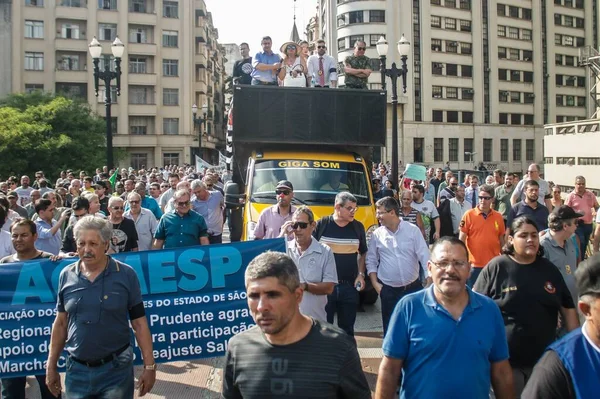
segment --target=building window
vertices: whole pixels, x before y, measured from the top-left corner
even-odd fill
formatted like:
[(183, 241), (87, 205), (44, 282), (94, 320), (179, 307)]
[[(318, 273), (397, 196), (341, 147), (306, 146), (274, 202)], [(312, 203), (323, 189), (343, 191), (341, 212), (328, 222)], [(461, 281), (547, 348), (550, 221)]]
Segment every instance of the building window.
[(139, 170), (143, 169), (147, 164), (148, 166), (148, 155), (145, 153), (133, 153), (129, 156), (131, 157), (131, 162), (130, 162), (134, 170)]
[(174, 77), (178, 76), (178, 60), (172, 60), (167, 59), (163, 60), (163, 76), (169, 76)]
[(432, 97), (435, 98), (442, 98), (442, 87), (440, 86), (432, 86)]
[(575, 104), (575, 96), (567, 95), (566, 98), (566, 105), (569, 106), (574, 106)]
[(163, 0), (163, 17), (168, 18), (178, 18), (178, 2), (176, 1), (169, 1), (165, 0), (164, 2)]
[(456, 8), (456, 0), (444, 0), (444, 6), (448, 8)]
[(137, 28), (130, 28), (129, 31), (129, 42), (134, 43), (147, 43), (149, 42), (148, 38), (147, 31), (145, 28), (139, 27), (135, 27)]
[(446, 64), (446, 75), (449, 76), (458, 76), (457, 74), (458, 66), (455, 64)]
[(385, 39), (385, 35), (375, 34), (371, 34), (370, 37), (370, 46), (372, 47), (376, 47), (378, 41), (380, 37), (384, 37)]
[(80, 30), (78, 25), (72, 24), (63, 24), (61, 28), (61, 38), (66, 39), (79, 39), (80, 37)]
[(431, 18), (431, 27), (437, 28), (441, 28), (441, 17), (432, 15)]
[(27, 20), (25, 22), (25, 38), (36, 38), (40, 39), (44, 37), (44, 25), (43, 21), (39, 21)]
[(146, 4), (146, 0), (130, 0), (129, 3), (129, 12), (144, 13), (148, 13), (149, 11)]
[(451, 99), (457, 99), (458, 97), (458, 88), (454, 87), (446, 87), (446, 98)]
[(499, 116), (499, 124), (503, 124), (504, 125), (508, 124), (508, 114), (506, 113), (500, 113)]
[(473, 146), (474, 143), (472, 138), (464, 138), (463, 140), (464, 152), (464, 156), (463, 161), (466, 162), (470, 162), (472, 161), (471, 156), (472, 158)]
[(513, 39), (519, 39), (519, 29), (515, 27), (508, 27), (508, 38)]
[(464, 32), (471, 32), (471, 21), (467, 20), (461, 20), (460, 23), (460, 30)]
[(113, 72), (115, 71), (115, 69), (114, 56), (105, 54), (102, 54), (99, 60), (99, 68), (102, 72), (103, 71), (107, 69)]
[(471, 0), (460, 0), (460, 9), (466, 10), (470, 10), (471, 8)]
[(163, 121), (163, 134), (168, 135), (178, 135), (179, 129), (179, 119), (177, 118), (164, 118)]
[(458, 111), (446, 111), (446, 121), (450, 123), (457, 123), (459, 122), (458, 115)]
[(563, 18), (563, 26), (569, 27), (573, 27), (573, 17), (568, 15), (564, 15)]
[(526, 139), (526, 161), (533, 161), (534, 159), (534, 140), (532, 139)]
[(577, 106), (580, 107), (585, 107), (586, 103), (586, 97), (577, 96)]
[(573, 165), (573, 158), (565, 157), (556, 157), (556, 164), (559, 165)]
[(524, 114), (524, 120), (523, 124), (526, 125), (533, 125), (534, 123), (534, 115), (532, 114)]
[(505, 103), (508, 102), (508, 98), (509, 92), (507, 91), (500, 91), (499, 94), (499, 102)]
[(500, 147), (500, 158), (501, 162), (508, 162), (508, 159), (509, 143), (508, 139), (501, 139), (500, 142), (501, 146)]
[(102, 23), (98, 25), (99, 33), (99, 40), (111, 41), (111, 42), (115, 40), (117, 33), (117, 25), (115, 24), (104, 24)]
[(522, 29), (521, 32), (521, 39), (524, 40), (531, 41), (532, 39), (532, 30), (528, 29)]
[(178, 47), (178, 31), (164, 30), (163, 29), (162, 44), (165, 47)]
[(500, 16), (506, 16), (506, 6), (503, 4), (498, 3), (497, 6), (497, 15)]
[(139, 74), (143, 74), (147, 73), (146, 64), (146, 58), (138, 57), (130, 57), (129, 64), (129, 73)]
[(174, 88), (163, 88), (163, 105), (167, 106), (168, 105), (174, 106), (175, 105), (179, 105), (178, 97), (179, 91), (178, 89)]
[(509, 16), (513, 18), (519, 18), (519, 7), (513, 6), (509, 6)]
[[(107, 94), (106, 87), (104, 86), (100, 86), (98, 90), (99, 94), (97, 98), (98, 103), (105, 103), (106, 96)], [(111, 87), (110, 94), (112, 103), (118, 103), (118, 99), (116, 87)]]
[(141, 117), (131, 116), (129, 119), (129, 135), (148, 135), (148, 127), (147, 125), (148, 121), (146, 117)]
[(565, 55), (565, 60), (564, 65), (569, 66), (575, 66), (575, 58), (576, 57), (572, 56)]
[(563, 95), (556, 95), (555, 102), (556, 106), (563, 106), (564, 104), (563, 99)]
[(585, 76), (578, 76), (576, 77), (577, 83), (577, 87), (585, 87), (586, 85), (585, 80), (586, 80)]
[(364, 14), (363, 10), (359, 10), (361, 11), (352, 11), (348, 13), (349, 17), (349, 24), (353, 24), (362, 23), (364, 22)]
[(521, 139), (513, 139), (513, 161), (521, 161)]
[(516, 113), (510, 115), (511, 120), (511, 124), (514, 125), (520, 125), (521, 123), (521, 114)]
[(576, 37), (576, 47), (583, 47), (585, 44), (585, 38), (581, 37)]
[(533, 58), (533, 52), (530, 50), (523, 50), (523, 61), (531, 62)]
[(44, 71), (44, 53), (38, 52), (26, 52), (25, 55), (24, 69), (34, 71)]
[(600, 165), (600, 158), (598, 157), (578, 157), (578, 165), (588, 166), (591, 165)]
[(25, 5), (30, 6), (43, 7), (44, 5), (44, 0), (25, 0)]
[(56, 83), (55, 88), (55, 92), (70, 98), (78, 98), (87, 100), (87, 83)]
[(516, 91), (512, 91), (510, 94), (511, 99), (511, 103), (521, 103), (521, 93)]
[(472, 54), (472, 45), (471, 43), (461, 42), (460, 46), (461, 48), (461, 54), (465, 54), (468, 55)]
[(369, 22), (374, 23), (384, 23), (385, 21), (385, 10), (370, 10), (369, 13)]
[(562, 65), (563, 61), (563, 56), (560, 54), (555, 54), (555, 65)]
[(523, 76), (523, 81), (525, 82), (532, 83), (533, 81), (533, 72), (529, 71), (524, 71)]
[(533, 104), (535, 96), (534, 93), (523, 93), (523, 102), (527, 104)]
[(498, 37), (506, 37), (506, 27), (504, 26), (498, 25), (497, 29), (497, 33)]
[(473, 123), (473, 112), (467, 111), (463, 111), (462, 114), (462, 123)]
[(508, 59), (513, 60), (519, 60), (520, 54), (520, 53), (519, 49), (510, 48), (509, 50), (509, 54)]
[(57, 57), (57, 70), (74, 71), (81, 70), (79, 60), (79, 55), (72, 55), (64, 54)]
[(473, 89), (466, 88), (462, 88), (461, 91), (461, 98), (464, 100), (472, 100), (473, 98), (473, 93), (474, 93)]
[(461, 76), (464, 77), (472, 77), (472, 68), (474, 68), (470, 65), (461, 65)]
[(568, 46), (573, 46), (574, 44), (574, 40), (572, 36), (562, 36), (563, 38), (563, 45)]
[(510, 74), (510, 81), (512, 81), (519, 82), (521, 79), (521, 72), (517, 70), (512, 70)]
[[(443, 73), (443, 64), (441, 63), (432, 62), (432, 74), (435, 75), (442, 75)], [(440, 97), (441, 99), (441, 96)]]
[(441, 110), (433, 110), (432, 113), (432, 118), (433, 122), (443, 122), (443, 111)]
[(154, 87), (150, 86), (129, 86), (129, 104), (154, 104)]
[(30, 94), (36, 91), (43, 91), (44, 89), (44, 85), (42, 84), (25, 84), (25, 93)]
[(532, 20), (532, 10), (527, 8), (522, 8), (522, 19), (527, 20)]
[(584, 28), (584, 20), (583, 18), (575, 17), (575, 22), (576, 28)]
[(354, 35), (350, 36), (350, 44), (354, 47), (356, 46), (357, 42), (364, 42), (364, 35)]
[(492, 162), (493, 144), (493, 139), (488, 139), (484, 138), (483, 141), (483, 162)]
[(458, 42), (454, 41), (446, 41), (446, 52), (449, 53), (458, 53)]
[(441, 0), (432, 0), (429, 2), (433, 5), (441, 5)]
[(438, 52), (442, 50), (442, 41), (439, 39), (432, 39), (431, 42), (431, 47), (432, 51), (438, 51)]
[(338, 51), (341, 51), (345, 49), (346, 47), (345, 42), (346, 42), (345, 38), (341, 38), (339, 39), (338, 40)]
[(506, 69), (498, 69), (498, 79), (501, 81), (507, 81), (508, 79), (508, 70)]
[(179, 153), (163, 153), (163, 165), (179, 165)]
[(434, 138), (434, 162), (443, 162), (443, 145), (444, 139), (442, 138)]
[(450, 30), (456, 30), (456, 19), (452, 18), (445, 18), (445, 29)]
[(414, 162), (419, 163), (425, 162), (424, 161), (424, 138), (413, 138), (413, 156)]
[(458, 162), (459, 140), (458, 138), (450, 138), (449, 141), (449, 161), (452, 162)]
[(110, 10), (116, 10), (117, 8), (117, 0), (98, 0), (98, 7), (99, 9)]

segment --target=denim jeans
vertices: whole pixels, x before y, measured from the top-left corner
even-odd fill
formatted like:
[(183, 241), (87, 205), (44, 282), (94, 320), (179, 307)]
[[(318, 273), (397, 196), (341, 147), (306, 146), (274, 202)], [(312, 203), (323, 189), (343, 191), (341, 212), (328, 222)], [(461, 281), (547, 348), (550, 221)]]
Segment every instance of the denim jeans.
[(335, 286), (332, 294), (328, 295), (328, 301), (325, 308), (327, 315), (327, 322), (332, 324), (334, 321), (334, 316), (337, 312), (338, 322), (338, 326), (351, 336), (354, 336), (354, 327), (357, 311), (357, 307), (359, 303), (359, 292), (349, 283), (340, 283)]
[(575, 233), (578, 237), (580, 242), (580, 248), (581, 260), (585, 259), (586, 252), (593, 229), (593, 224), (584, 224), (582, 223), (577, 226)]
[[(1, 381), (2, 386), (1, 393), (1, 399), (25, 399), (26, 377), (15, 377), (13, 378), (3, 378)], [(58, 399), (51, 394), (45, 382), (46, 378), (45, 374), (35, 376), (39, 385), (42, 399)]]
[(133, 361), (133, 349), (131, 346), (111, 361), (99, 367), (88, 367), (75, 361), (70, 358), (67, 359), (66, 367), (65, 386), (65, 396), (70, 399), (89, 399), (93, 398), (102, 399), (128, 399), (133, 398), (134, 390)]
[(388, 329), (391, 316), (396, 305), (404, 296), (421, 290), (423, 287), (418, 278), (416, 281), (404, 287), (394, 287), (383, 284), (380, 294), (382, 317), (384, 337)]
[(483, 269), (481, 266), (481, 268), (472, 266), (471, 271), (471, 273), (469, 278), (467, 281), (467, 285), (471, 288), (473, 287), (479, 275)]

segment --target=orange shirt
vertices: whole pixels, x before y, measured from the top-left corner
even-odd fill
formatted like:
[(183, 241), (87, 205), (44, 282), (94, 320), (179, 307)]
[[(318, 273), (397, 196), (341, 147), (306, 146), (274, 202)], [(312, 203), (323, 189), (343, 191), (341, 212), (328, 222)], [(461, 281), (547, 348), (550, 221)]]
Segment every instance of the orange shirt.
[(505, 233), (505, 228), (502, 216), (499, 212), (492, 210), (486, 215), (480, 211), (479, 206), (467, 211), (463, 217), (460, 224), (460, 231), (466, 234), (466, 244), (469, 254), (469, 260), (474, 267), (483, 268), (493, 258), (501, 254), (500, 239)]

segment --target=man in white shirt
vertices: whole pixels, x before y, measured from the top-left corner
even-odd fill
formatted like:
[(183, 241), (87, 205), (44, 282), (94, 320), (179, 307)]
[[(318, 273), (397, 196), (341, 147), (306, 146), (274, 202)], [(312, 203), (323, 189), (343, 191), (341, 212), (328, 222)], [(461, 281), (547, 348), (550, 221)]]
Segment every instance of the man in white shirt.
[(124, 213), (123, 217), (134, 221), (136, 230), (138, 235), (138, 251), (144, 251), (151, 250), (153, 238), (158, 225), (158, 221), (154, 215), (149, 209), (141, 207), (141, 197), (136, 191), (129, 194), (127, 198), (130, 209)]
[(309, 57), (307, 62), (308, 66), (308, 75), (314, 83), (314, 87), (328, 87), (337, 88), (337, 62), (332, 56), (325, 54), (327, 49), (324, 40), (317, 40), (316, 44), (317, 46), (317, 54), (314, 54)]
[(539, 165), (533, 163), (528, 166), (528, 173), (516, 186), (511, 197), (511, 204), (514, 205), (521, 201), (524, 201), (526, 197), (525, 192), (526, 190), (524, 186), (528, 180), (535, 180), (538, 184), (539, 187), (538, 202), (543, 205), (549, 210), (553, 209), (551, 201), (551, 193), (548, 182), (541, 178)]
[(461, 186), (458, 186), (455, 193), (455, 197), (450, 200), (450, 207), (452, 222), (453, 229), (453, 233), (458, 237), (460, 225), (460, 221), (461, 221), (465, 213), (471, 208), (471, 204), (465, 201), (465, 187)]
[(416, 226), (399, 218), (400, 210), (398, 202), (393, 197), (385, 197), (376, 202), (376, 216), (381, 225), (373, 232), (366, 257), (366, 269), (372, 284), (380, 296), (384, 336), (387, 331), (392, 313), (398, 301), (406, 295), (418, 291), (431, 282), (430, 277), (419, 277), (428, 275), (427, 266), (429, 259), (429, 248), (423, 237), (420, 229)]
[(321, 243), (312, 236), (316, 225), (313, 212), (307, 206), (301, 206), (294, 213), (291, 221), (286, 222), (282, 227), (280, 237), (286, 236), (289, 230), (293, 231), (294, 239), (288, 242), (287, 252), (298, 268), (301, 286), (304, 292), (300, 306), (301, 313), (323, 322), (327, 322), (327, 315), (325, 309), (327, 302), (327, 295), (331, 294), (338, 281), (335, 259), (332, 250), (326, 245)]

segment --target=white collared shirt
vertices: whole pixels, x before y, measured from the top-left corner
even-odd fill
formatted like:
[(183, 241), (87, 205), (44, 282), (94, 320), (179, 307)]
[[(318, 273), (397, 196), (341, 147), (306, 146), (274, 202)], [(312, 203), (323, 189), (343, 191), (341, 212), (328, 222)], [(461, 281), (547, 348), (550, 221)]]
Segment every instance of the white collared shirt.
[[(335, 59), (330, 55), (324, 54), (322, 58), (323, 58), (323, 67), (324, 85), (329, 86), (331, 81), (338, 81), (337, 72), (337, 63)], [(318, 54), (314, 54), (309, 57), (307, 61), (308, 72), (308, 76), (313, 79), (316, 85), (320, 85), (319, 64), (319, 60), (320, 56)]]

